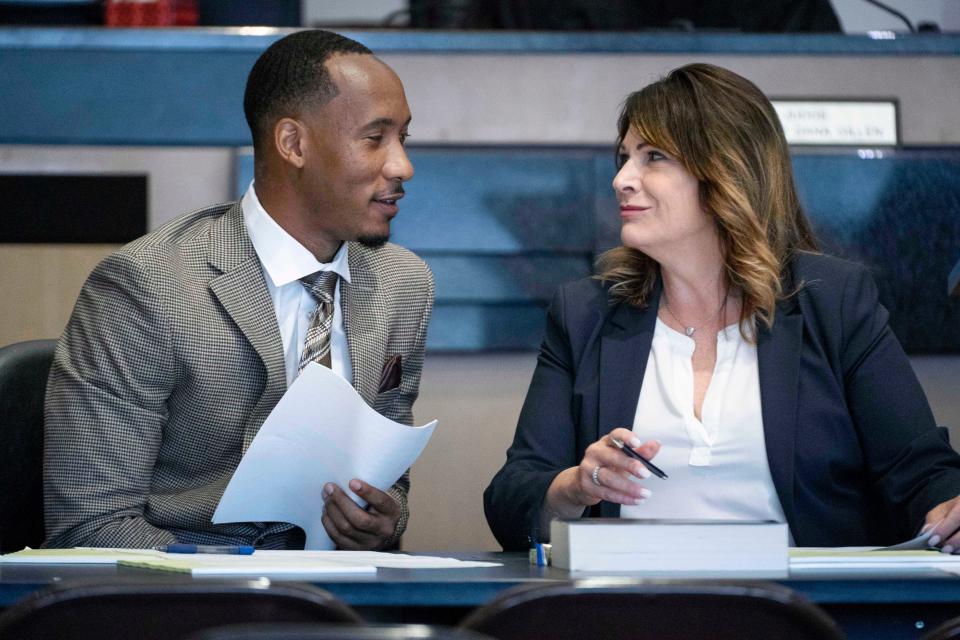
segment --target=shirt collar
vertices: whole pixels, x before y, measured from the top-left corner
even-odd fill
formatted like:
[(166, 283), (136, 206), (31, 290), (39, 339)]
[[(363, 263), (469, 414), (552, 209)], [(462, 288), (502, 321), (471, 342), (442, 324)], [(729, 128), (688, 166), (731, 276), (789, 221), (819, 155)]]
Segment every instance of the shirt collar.
[(276, 287), (281, 287), (315, 272), (332, 270), (349, 283), (350, 275), (348, 260), (348, 243), (343, 242), (330, 263), (321, 263), (301, 244), (281, 227), (263, 208), (256, 194), (253, 181), (241, 200), (244, 222), (247, 232), (266, 273)]

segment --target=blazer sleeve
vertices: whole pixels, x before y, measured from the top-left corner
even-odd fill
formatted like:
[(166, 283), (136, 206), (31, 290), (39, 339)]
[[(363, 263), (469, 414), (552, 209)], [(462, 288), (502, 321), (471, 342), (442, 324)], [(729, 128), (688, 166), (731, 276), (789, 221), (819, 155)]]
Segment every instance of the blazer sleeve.
[(55, 354), (46, 396), (44, 434), (44, 485), (47, 546), (148, 547), (177, 541), (172, 534), (148, 524), (143, 515), (167, 416), (166, 404), (176, 373), (163, 306), (157, 297), (148, 268), (129, 254), (117, 253), (100, 263), (85, 283)]
[(924, 393), (901, 346), (888, 325), (888, 313), (880, 303), (876, 285), (866, 269), (860, 267), (846, 280), (841, 307), (843, 334), (841, 357), (847, 401), (852, 420), (858, 429), (871, 479), (896, 521), (890, 524), (899, 529), (900, 540), (914, 535), (923, 523), (926, 513), (937, 504), (960, 495), (960, 458), (950, 446), (946, 429), (937, 426)]
[(484, 493), (485, 514), (494, 535), (505, 550), (517, 550), (529, 548), (531, 540), (536, 541), (541, 537), (538, 528), (541, 507), (548, 488), (557, 474), (576, 464), (576, 421), (574, 409), (574, 390), (575, 366), (568, 330), (565, 324), (565, 292), (562, 287), (556, 293), (548, 311), (545, 335), (531, 382), (521, 413), (513, 442), (507, 453), (507, 459)]

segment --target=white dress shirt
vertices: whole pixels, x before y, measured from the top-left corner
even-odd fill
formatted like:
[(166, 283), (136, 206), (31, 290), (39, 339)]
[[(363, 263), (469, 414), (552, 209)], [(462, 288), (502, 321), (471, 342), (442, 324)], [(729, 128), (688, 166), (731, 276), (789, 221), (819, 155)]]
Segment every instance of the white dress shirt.
[[(245, 227), (261, 263), (274, 308), (282, 340), (287, 381), (288, 387), (298, 375), (299, 362), (312, 316), (317, 306), (315, 299), (300, 282), (300, 278), (318, 271), (334, 271), (345, 281), (350, 282), (347, 243), (343, 243), (330, 263), (321, 263), (301, 244), (284, 230), (263, 208), (251, 183), (241, 202)], [(331, 341), (331, 369), (352, 384), (352, 369), (341, 307), (341, 280), (337, 280), (334, 299), (334, 314)]]
[(640, 505), (621, 507), (621, 518), (683, 518), (786, 521), (770, 472), (765, 448), (756, 346), (743, 339), (736, 323), (717, 333), (717, 356), (714, 371), (701, 408), (702, 421), (696, 418), (693, 409), (693, 372), (691, 360), (695, 346), (693, 339), (670, 328), (658, 317), (632, 429), (642, 441), (657, 439), (663, 444), (654, 462), (670, 476), (665, 481), (653, 477), (643, 482), (653, 495)]

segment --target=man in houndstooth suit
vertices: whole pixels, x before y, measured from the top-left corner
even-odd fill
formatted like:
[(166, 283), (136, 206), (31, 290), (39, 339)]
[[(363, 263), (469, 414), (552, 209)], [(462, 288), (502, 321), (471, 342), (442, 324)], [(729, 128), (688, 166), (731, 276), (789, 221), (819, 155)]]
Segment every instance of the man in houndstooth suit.
[[(210, 524), (211, 517), (229, 479), (264, 420), (294, 379), (317, 302), (299, 279), (319, 271), (337, 272), (328, 366), (351, 382), (368, 404), (388, 417), (411, 425), (435, 285), (428, 267), (411, 252), (386, 242), (404, 183), (414, 172), (403, 148), (410, 116), (402, 85), (393, 71), (358, 43), (330, 32), (306, 30), (276, 41), (257, 61), (248, 79), (243, 106), (254, 137), (255, 180), (240, 202), (213, 206), (181, 216), (105, 259), (88, 278), (58, 346), (50, 378), (45, 415), (45, 510), (48, 546), (150, 547), (170, 543), (251, 544), (265, 548), (302, 548), (303, 532), (287, 523)], [(341, 549), (376, 549), (394, 545), (407, 523), (407, 474), (385, 493), (355, 478), (350, 486), (370, 504), (361, 510), (338, 485), (326, 485), (323, 496), (302, 497), (324, 502), (324, 526)]]

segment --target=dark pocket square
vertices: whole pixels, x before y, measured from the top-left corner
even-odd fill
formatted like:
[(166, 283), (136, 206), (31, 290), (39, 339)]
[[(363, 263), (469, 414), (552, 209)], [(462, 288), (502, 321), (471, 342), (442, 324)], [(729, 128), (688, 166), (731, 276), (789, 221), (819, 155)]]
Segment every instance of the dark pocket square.
[(398, 387), (400, 384), (402, 376), (402, 358), (400, 354), (396, 354), (386, 359), (381, 373), (378, 388), (378, 393), (382, 393)]

